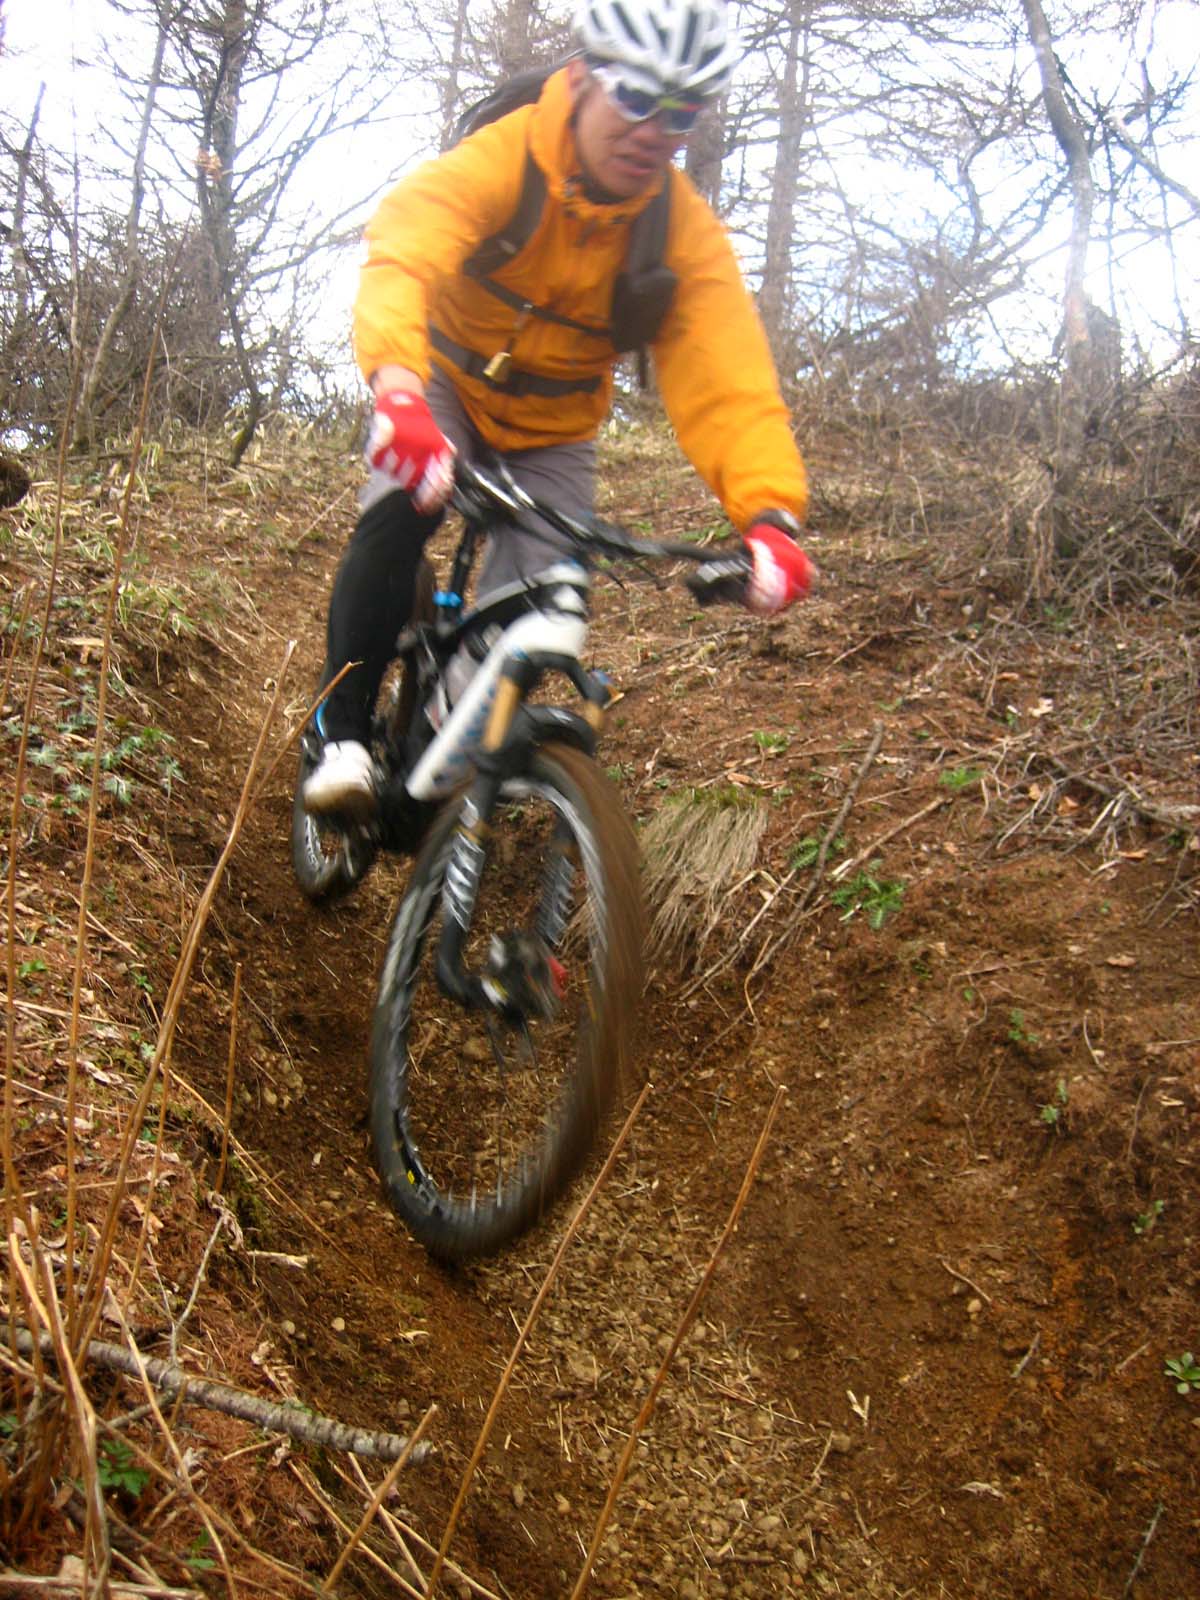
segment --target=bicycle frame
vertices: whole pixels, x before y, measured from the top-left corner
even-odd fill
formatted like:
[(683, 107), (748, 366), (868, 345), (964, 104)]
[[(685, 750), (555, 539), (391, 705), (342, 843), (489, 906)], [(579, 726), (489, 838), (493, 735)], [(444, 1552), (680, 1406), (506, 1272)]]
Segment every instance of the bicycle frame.
[[(587, 610), (588, 578), (582, 567), (562, 562), (516, 590), (502, 592), (467, 615), (447, 637), (440, 652), (447, 661), (460, 649), (498, 627), (503, 629), (433, 739), (409, 773), (405, 786), (411, 798), (425, 802), (447, 796), (468, 777), (480, 756), (498, 751), (510, 729), (517, 710), (539, 677), (551, 668), (563, 671), (590, 705), (601, 701), (590, 674), (583, 674), (580, 663), (588, 633)], [(521, 608), (514, 618), (514, 604)]]

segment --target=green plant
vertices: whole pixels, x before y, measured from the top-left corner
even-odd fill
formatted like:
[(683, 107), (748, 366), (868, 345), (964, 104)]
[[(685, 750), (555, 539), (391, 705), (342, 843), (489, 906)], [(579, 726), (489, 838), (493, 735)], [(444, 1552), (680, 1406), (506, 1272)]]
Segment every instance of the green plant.
[(888, 880), (877, 876), (883, 861), (877, 860), (870, 863), (868, 869), (859, 871), (853, 878), (835, 888), (830, 895), (833, 903), (843, 910), (842, 921), (848, 920), (861, 910), (866, 912), (869, 925), (873, 930), (879, 930), (888, 917), (900, 909), (905, 889), (904, 883), (899, 880)]
[(11, 1437), (16, 1431), (19, 1425), (16, 1413), (1, 1413), (0, 1418), (0, 1436)]
[(787, 749), (790, 744), (790, 735), (785, 733), (757, 730), (751, 735), (754, 742), (759, 749), (767, 754), (779, 753)]
[(1155, 1199), (1148, 1210), (1137, 1215), (1132, 1223), (1132, 1227), (1135, 1234), (1140, 1236), (1146, 1234), (1152, 1230), (1165, 1208), (1165, 1202), (1160, 1199)]
[(131, 1448), (124, 1440), (114, 1439), (105, 1442), (101, 1447), (98, 1463), (98, 1478), (102, 1488), (113, 1489), (136, 1499), (142, 1492), (149, 1480), (149, 1471), (135, 1464)]
[(1039, 1115), (1042, 1122), (1048, 1126), (1055, 1127), (1059, 1124), (1062, 1113), (1068, 1105), (1068, 1091), (1065, 1079), (1059, 1078), (1057, 1082), (1054, 1100), (1043, 1105), (1040, 1109)]
[(190, 1546), (187, 1554), (182, 1558), (184, 1564), (194, 1575), (213, 1570), (216, 1564), (213, 1558), (203, 1553), (211, 1547), (211, 1540), (207, 1530), (202, 1529)]
[(1166, 1359), (1163, 1374), (1174, 1381), (1176, 1390), (1179, 1394), (1186, 1395), (1193, 1391), (1200, 1391), (1200, 1365), (1197, 1365), (1192, 1352), (1186, 1352), (1180, 1356)]
[(954, 791), (960, 791), (968, 788), (979, 782), (983, 776), (983, 769), (969, 766), (959, 766), (941, 773), (939, 780), (941, 785)]
[(17, 970), (18, 977), (23, 980), (27, 980), (48, 970), (47, 963), (39, 956), (20, 963)]
[[(820, 852), (821, 839), (814, 835), (810, 835), (799, 841), (793, 848), (788, 860), (789, 869), (793, 871), (803, 870), (814, 865)], [(847, 843), (844, 836), (839, 835), (830, 843), (830, 854), (845, 854)]]
[(1009, 1013), (1009, 1027), (1007, 1038), (1009, 1042), (1023, 1046), (1039, 1043), (1039, 1035), (1028, 1031), (1025, 1026), (1025, 1014), (1020, 1008), (1013, 1008)]

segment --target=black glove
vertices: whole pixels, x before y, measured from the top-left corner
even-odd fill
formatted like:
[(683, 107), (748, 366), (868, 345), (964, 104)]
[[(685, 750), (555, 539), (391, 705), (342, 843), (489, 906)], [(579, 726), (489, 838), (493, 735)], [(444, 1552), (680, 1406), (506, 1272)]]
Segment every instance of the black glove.
[(704, 606), (719, 603), (743, 604), (754, 569), (751, 557), (746, 553), (739, 552), (703, 564), (686, 576), (685, 583), (699, 605)]

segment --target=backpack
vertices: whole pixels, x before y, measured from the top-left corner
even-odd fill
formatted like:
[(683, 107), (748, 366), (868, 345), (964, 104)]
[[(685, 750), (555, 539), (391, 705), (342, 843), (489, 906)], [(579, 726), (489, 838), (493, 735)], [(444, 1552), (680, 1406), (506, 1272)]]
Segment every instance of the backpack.
[[(521, 191), (515, 211), (503, 229), (482, 242), (462, 269), (492, 294), (521, 313), (566, 326), (591, 337), (609, 340), (617, 354), (637, 351), (640, 382), (644, 388), (647, 381), (646, 345), (654, 339), (671, 305), (677, 283), (677, 276), (663, 263), (670, 212), (671, 173), (659, 192), (632, 223), (624, 268), (615, 279), (608, 326), (585, 324), (540, 306), (529, 307), (523, 299), (490, 275), (521, 252), (533, 235), (541, 218), (546, 196), (545, 177), (531, 153), (527, 152)], [(490, 123), (537, 100), (547, 79), (566, 63), (561, 61), (548, 66), (530, 68), (505, 80), (463, 112), (456, 125), (451, 143), (456, 143)], [(502, 353), (487, 364), (507, 372)]]

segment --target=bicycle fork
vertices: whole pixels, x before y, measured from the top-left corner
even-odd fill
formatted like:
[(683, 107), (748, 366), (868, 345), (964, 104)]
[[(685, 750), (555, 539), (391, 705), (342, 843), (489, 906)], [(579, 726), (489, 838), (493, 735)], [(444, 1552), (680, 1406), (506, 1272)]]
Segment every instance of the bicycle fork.
[(551, 1017), (556, 1013), (565, 991), (565, 970), (553, 952), (559, 947), (570, 917), (572, 868), (568, 829), (556, 826), (546, 862), (532, 928), (511, 928), (493, 934), (482, 973), (470, 972), (464, 964), (464, 945), (472, 923), (488, 849), (488, 830), (469, 801), (467, 812), (455, 833), (443, 885), (444, 920), (436, 960), (436, 978), (443, 992), (467, 1008), (492, 1010), (513, 1026), (533, 1017)]

